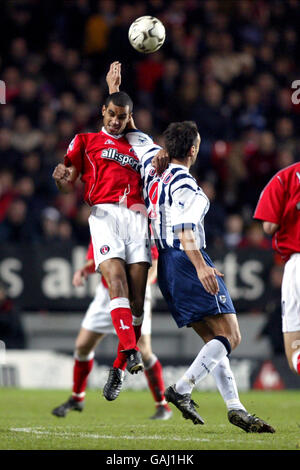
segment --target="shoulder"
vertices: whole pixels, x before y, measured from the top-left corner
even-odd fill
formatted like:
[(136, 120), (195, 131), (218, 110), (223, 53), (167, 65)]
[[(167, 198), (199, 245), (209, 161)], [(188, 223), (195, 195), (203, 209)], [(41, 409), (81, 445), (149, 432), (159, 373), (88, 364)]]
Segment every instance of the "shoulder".
[(171, 169), (171, 172), (173, 175), (170, 185), (171, 185), (171, 189), (172, 193), (173, 193), (179, 189), (183, 189), (185, 188), (194, 192), (195, 192), (200, 189), (198, 186), (196, 181), (190, 173), (180, 167), (176, 167)]
[(86, 142), (89, 140), (100, 136), (100, 134), (99, 132), (95, 133), (89, 132), (85, 132), (87, 133), (79, 133), (74, 136), (70, 144), (70, 145), (75, 143), (82, 142)]
[(137, 129), (135, 129), (126, 133), (125, 136), (128, 141), (132, 145), (138, 146), (142, 147), (146, 145), (152, 144), (154, 143), (152, 138), (147, 134)]
[(278, 171), (269, 182), (268, 186), (276, 186), (284, 188), (288, 187), (292, 184), (297, 182), (297, 186), (300, 182), (300, 162), (296, 162), (298, 163), (293, 164)]

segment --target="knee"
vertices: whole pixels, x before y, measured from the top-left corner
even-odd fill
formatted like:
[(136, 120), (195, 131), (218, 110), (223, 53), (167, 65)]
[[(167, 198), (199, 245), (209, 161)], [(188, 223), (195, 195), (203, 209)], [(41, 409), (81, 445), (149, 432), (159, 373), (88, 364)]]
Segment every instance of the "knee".
[(92, 348), (88, 345), (80, 341), (76, 341), (75, 346), (75, 353), (76, 357), (81, 358), (87, 357), (93, 352), (93, 348)]

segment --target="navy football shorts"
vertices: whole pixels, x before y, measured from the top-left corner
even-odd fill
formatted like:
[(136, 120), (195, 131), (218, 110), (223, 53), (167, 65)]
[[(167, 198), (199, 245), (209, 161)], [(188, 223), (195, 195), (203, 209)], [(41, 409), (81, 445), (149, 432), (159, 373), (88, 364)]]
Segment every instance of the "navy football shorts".
[[(230, 313), (236, 313), (230, 295), (222, 278), (217, 275), (217, 279), (219, 286), (219, 291), (217, 295), (209, 294), (204, 288), (197, 275), (196, 270), (184, 251), (170, 248), (159, 251), (158, 266), (158, 283), (161, 291), (173, 317), (179, 328), (201, 320), (206, 316)], [(207, 265), (214, 267), (213, 263), (205, 251), (202, 248), (201, 253)]]

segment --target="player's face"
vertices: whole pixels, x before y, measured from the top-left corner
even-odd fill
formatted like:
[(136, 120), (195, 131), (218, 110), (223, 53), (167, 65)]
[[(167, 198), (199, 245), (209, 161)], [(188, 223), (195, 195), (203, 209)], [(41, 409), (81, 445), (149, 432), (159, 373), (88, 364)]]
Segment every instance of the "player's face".
[(106, 130), (109, 134), (116, 135), (123, 133), (128, 122), (131, 116), (128, 104), (124, 107), (117, 106), (110, 102), (107, 107), (103, 106), (102, 110), (103, 120), (103, 124)]

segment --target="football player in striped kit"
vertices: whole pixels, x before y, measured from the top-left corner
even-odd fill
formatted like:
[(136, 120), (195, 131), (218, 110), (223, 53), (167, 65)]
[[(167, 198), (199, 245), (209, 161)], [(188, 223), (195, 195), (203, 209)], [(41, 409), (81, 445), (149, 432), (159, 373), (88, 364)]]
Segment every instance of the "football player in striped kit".
[[(132, 117), (127, 125), (126, 138), (140, 160), (141, 172), (145, 202), (159, 252), (158, 265), (158, 280), (159, 286), (178, 327), (192, 327), (205, 343), (192, 364), (176, 384), (166, 388), (165, 397), (181, 411), (184, 418), (192, 420), (194, 424), (205, 424), (195, 408), (196, 404), (191, 398), (192, 389), (211, 372), (214, 376), (219, 389), (228, 409), (228, 418), (231, 423), (240, 427), (247, 432), (275, 432), (274, 428), (261, 419), (248, 413), (240, 401), (228, 357), (230, 353), (239, 343), (241, 339), (235, 310), (223, 279), (223, 275), (215, 267), (205, 251), (204, 217), (210, 207), (208, 199), (188, 170), (196, 160), (201, 140), (197, 127), (194, 122), (188, 121), (170, 124), (164, 133), (165, 147), (170, 159), (170, 164), (161, 175), (152, 165), (153, 156), (161, 149), (149, 136), (137, 130)], [(106, 77), (110, 92), (118, 90), (114, 85), (114, 77)], [(117, 63), (115, 74), (121, 76), (121, 64)]]

